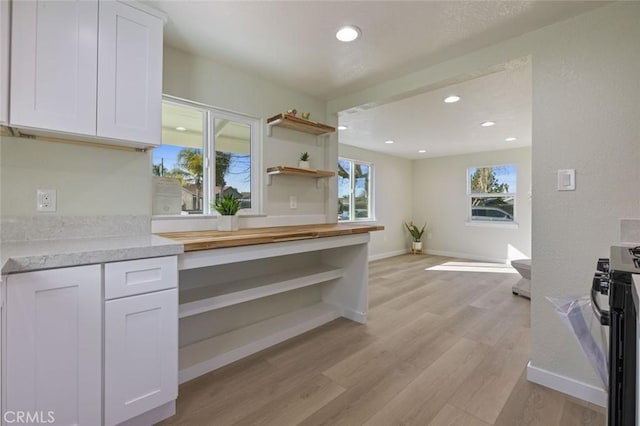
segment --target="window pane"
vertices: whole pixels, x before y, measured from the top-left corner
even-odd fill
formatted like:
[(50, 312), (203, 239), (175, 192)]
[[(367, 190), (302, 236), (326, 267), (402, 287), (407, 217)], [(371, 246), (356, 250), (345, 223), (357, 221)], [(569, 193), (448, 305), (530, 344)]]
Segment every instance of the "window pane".
[(369, 218), (369, 165), (354, 163), (354, 177), (355, 181), (354, 186), (355, 216), (356, 219)]
[(504, 166), (473, 168), (469, 168), (469, 188), (471, 193), (516, 193), (516, 185), (517, 169), (515, 165), (506, 165)]
[(511, 222), (513, 221), (514, 205), (514, 197), (471, 197), (472, 207), (472, 211), (471, 220), (496, 221), (506, 221)]
[(216, 151), (215, 160), (215, 192), (216, 198), (222, 194), (230, 194), (241, 200), (241, 208), (246, 209), (251, 208), (251, 130), (249, 125), (225, 119), (215, 118), (215, 135), (214, 142)]
[(339, 159), (338, 162), (338, 220), (350, 220), (349, 209), (350, 211), (350, 186), (351, 164), (348, 160)]
[(153, 214), (191, 214), (202, 213), (204, 198), (203, 178), (204, 126), (204, 112), (199, 110), (181, 105), (163, 102), (162, 109), (162, 145), (153, 150), (152, 159), (152, 172), (154, 176), (154, 193)]

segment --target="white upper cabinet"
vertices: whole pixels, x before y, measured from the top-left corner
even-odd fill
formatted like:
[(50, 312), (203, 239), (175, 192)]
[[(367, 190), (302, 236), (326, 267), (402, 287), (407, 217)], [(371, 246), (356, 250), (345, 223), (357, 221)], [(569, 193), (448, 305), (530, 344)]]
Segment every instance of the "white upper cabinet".
[(10, 44), (10, 3), (7, 1), (0, 1), (0, 124), (8, 124), (9, 94), (9, 66)]
[(138, 146), (155, 146), (160, 144), (161, 132), (162, 48), (163, 17), (145, 5), (129, 2), (80, 0), (58, 1), (13, 1), (12, 19), (10, 104), (9, 125), (38, 133), (64, 133), (71, 136), (89, 136), (88, 140), (97, 139), (111, 143)]
[(96, 117), (97, 51), (98, 3), (91, 1), (76, 1), (54, 2), (40, 0), (36, 1), (12, 1), (11, 78), (11, 96), (10, 119), (11, 125), (89, 135), (95, 135)]
[(161, 141), (162, 64), (162, 44), (163, 22), (158, 18), (140, 10), (122, 3), (111, 1), (104, 1), (99, 4), (98, 68), (98, 103), (97, 136), (139, 141), (152, 145), (159, 145)]

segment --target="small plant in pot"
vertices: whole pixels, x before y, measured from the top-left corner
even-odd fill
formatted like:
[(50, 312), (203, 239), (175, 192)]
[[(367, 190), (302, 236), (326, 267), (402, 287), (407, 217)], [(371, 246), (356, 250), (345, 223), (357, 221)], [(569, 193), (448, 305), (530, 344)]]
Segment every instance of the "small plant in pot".
[(405, 223), (405, 226), (409, 232), (412, 238), (412, 244), (411, 253), (422, 253), (422, 243), (421, 239), (424, 233), (426, 227), (426, 223), (422, 228), (418, 228), (413, 222), (408, 223), (410, 224)]
[(310, 161), (310, 155), (307, 153), (309, 152), (303, 152), (300, 156), (299, 164), (299, 168), (303, 168), (308, 169), (310, 168), (310, 164), (309, 159)]
[(238, 218), (236, 214), (240, 208), (240, 202), (236, 197), (231, 194), (224, 194), (219, 198), (218, 198), (212, 206), (220, 215), (217, 219), (218, 231), (234, 231), (238, 230)]

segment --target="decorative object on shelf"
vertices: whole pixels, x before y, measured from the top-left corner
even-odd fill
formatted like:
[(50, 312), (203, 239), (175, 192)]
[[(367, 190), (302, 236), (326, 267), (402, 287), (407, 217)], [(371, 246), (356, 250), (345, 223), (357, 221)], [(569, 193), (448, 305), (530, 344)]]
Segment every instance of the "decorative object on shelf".
[(212, 206), (221, 216), (217, 217), (218, 231), (235, 231), (239, 229), (238, 224), (238, 218), (236, 214), (240, 208), (240, 202), (236, 197), (231, 194), (224, 194), (219, 198), (218, 198)]
[(301, 152), (299, 163), (299, 168), (308, 169), (310, 168), (310, 161), (309, 163), (310, 155), (309, 156), (308, 152), (303, 152), (302, 154)]
[(267, 119), (268, 131), (268, 135), (271, 136), (272, 127), (281, 127), (306, 133), (312, 134), (317, 136), (335, 132), (335, 128), (334, 127), (319, 123), (309, 120), (305, 120), (288, 113), (281, 113)]
[(310, 113), (308, 112), (301, 112), (301, 115), (302, 119), (307, 120), (309, 120), (310, 116)]
[(290, 117), (291, 116), (295, 117), (297, 114), (297, 110), (295, 109), (289, 109), (288, 111), (287, 109), (287, 113)]
[(413, 222), (408, 223), (410, 224), (405, 223), (405, 226), (409, 232), (412, 238), (412, 242), (411, 253), (414, 254), (423, 252), (421, 239), (424, 233), (426, 227), (426, 223), (420, 230)]

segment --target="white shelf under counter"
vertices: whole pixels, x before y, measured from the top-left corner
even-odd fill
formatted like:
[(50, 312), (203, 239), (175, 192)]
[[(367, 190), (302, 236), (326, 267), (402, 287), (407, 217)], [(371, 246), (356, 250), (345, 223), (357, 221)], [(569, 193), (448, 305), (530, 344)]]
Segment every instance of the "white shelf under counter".
[(322, 325), (340, 317), (342, 313), (331, 305), (324, 303), (318, 303), (313, 305), (306, 307), (234, 330), (181, 348), (179, 352), (179, 383), (183, 383), (257, 352)]
[(234, 281), (188, 289), (180, 292), (179, 318), (183, 318), (209, 311), (218, 309), (296, 289), (321, 283), (343, 277), (343, 268), (320, 264), (281, 272)]
[(377, 225), (352, 225), (320, 224), (299, 226), (250, 229), (227, 233), (213, 231), (170, 233), (162, 235), (184, 244), (185, 252), (179, 258), (179, 318), (179, 382), (183, 383), (341, 317), (361, 323), (366, 323), (368, 303), (368, 252), (369, 232), (384, 229)]

